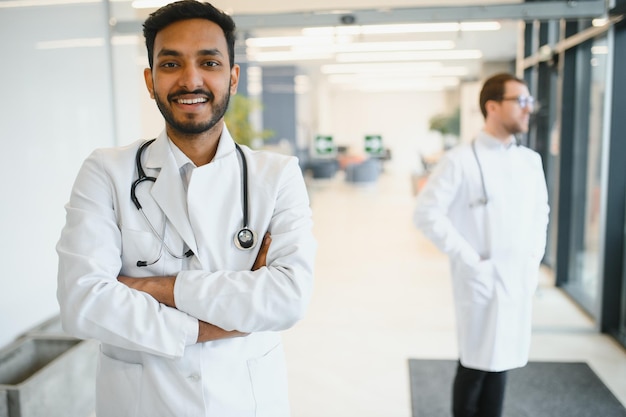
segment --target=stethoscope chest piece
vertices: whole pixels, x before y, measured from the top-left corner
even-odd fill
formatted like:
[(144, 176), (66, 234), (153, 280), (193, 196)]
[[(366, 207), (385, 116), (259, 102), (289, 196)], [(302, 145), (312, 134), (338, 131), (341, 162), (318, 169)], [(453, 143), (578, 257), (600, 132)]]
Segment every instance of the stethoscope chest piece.
[(256, 237), (256, 233), (250, 229), (246, 227), (244, 227), (234, 235), (234, 242), (237, 248), (244, 250), (249, 250), (253, 248), (256, 244), (257, 239)]

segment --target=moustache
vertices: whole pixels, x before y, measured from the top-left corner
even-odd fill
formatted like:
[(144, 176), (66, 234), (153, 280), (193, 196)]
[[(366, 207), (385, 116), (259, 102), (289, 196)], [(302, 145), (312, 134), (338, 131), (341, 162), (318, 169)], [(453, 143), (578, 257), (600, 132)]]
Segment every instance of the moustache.
[(168, 101), (172, 101), (177, 99), (181, 96), (192, 94), (195, 95), (205, 96), (210, 103), (214, 100), (214, 95), (210, 92), (205, 90), (199, 89), (193, 91), (181, 90), (177, 91), (168, 95), (167, 97)]

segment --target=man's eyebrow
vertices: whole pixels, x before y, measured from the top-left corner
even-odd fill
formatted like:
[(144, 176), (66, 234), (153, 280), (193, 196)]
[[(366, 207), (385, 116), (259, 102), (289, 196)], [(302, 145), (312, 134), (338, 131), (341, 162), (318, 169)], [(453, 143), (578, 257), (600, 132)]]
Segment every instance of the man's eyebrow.
[(222, 52), (218, 49), (214, 48), (215, 49), (207, 49), (201, 50), (196, 54), (199, 56), (217, 56), (221, 57), (223, 56)]
[[(197, 56), (215, 56), (224, 57), (223, 53), (217, 48), (211, 49), (204, 49), (197, 52)], [(175, 57), (182, 56), (182, 53), (178, 51), (170, 49), (163, 49), (158, 52), (158, 57), (167, 56)]]
[(163, 49), (158, 52), (157, 56), (161, 57), (162, 56), (180, 56), (183, 55), (179, 52), (175, 50), (167, 49)]

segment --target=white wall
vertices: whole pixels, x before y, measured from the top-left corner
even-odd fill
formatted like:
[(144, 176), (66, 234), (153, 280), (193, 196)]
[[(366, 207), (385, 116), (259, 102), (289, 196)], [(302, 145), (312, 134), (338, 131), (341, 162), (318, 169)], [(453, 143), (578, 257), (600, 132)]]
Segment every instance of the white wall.
[(93, 148), (114, 144), (109, 59), (104, 45), (54, 49), (37, 49), (41, 42), (73, 39), (104, 40), (105, 32), (102, 5), (98, 3), (57, 7), (2, 9), (0, 13), (0, 48), (3, 56), (0, 74), (3, 83), (0, 104), (0, 141), (4, 150), (0, 154), (0, 190), (2, 197), (0, 208), (0, 242), (2, 267), (2, 290), (0, 294), (0, 347), (10, 342), (18, 335), (58, 313), (56, 294), (57, 257), (55, 248), (64, 220), (64, 207), (77, 171), (82, 161)]
[(460, 94), (461, 98), (461, 133), (460, 140), (463, 142), (470, 142), (480, 130), (485, 122), (480, 109), (479, 98), (482, 82), (467, 82), (462, 85)]

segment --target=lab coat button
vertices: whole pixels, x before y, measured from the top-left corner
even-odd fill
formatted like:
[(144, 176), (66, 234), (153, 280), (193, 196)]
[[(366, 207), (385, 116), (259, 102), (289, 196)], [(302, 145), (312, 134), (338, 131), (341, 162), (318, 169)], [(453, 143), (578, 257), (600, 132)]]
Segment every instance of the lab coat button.
[(199, 375), (194, 373), (195, 374), (191, 374), (188, 378), (193, 381), (196, 382), (200, 380), (200, 376)]

